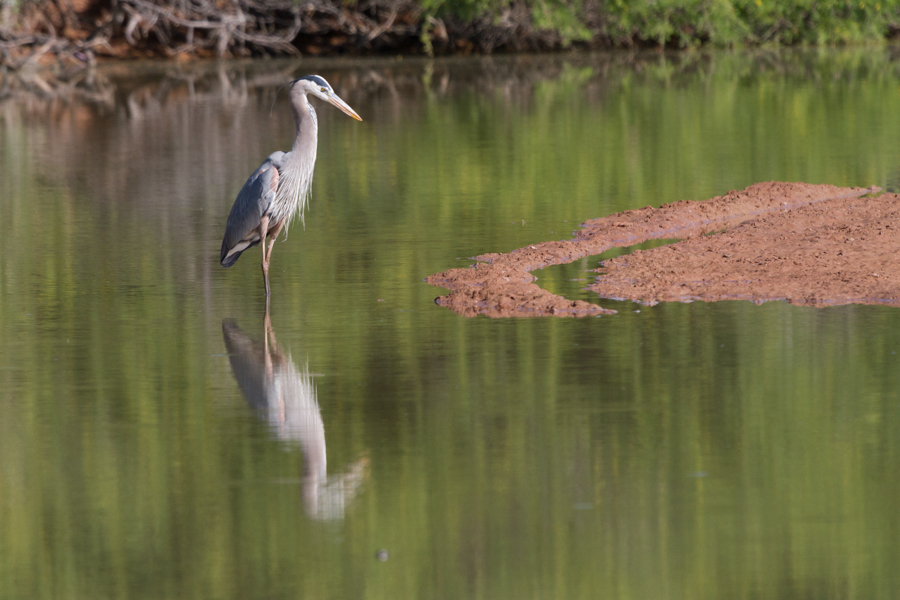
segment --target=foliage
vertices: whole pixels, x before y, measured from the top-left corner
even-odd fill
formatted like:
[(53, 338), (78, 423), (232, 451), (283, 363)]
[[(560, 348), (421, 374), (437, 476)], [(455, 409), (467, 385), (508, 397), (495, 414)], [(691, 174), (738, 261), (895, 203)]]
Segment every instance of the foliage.
[(736, 11), (753, 31), (752, 41), (763, 43), (771, 42), (791, 44), (798, 43), (818, 44), (840, 42), (857, 42), (882, 38), (896, 31), (900, 22), (900, 3), (896, 0), (864, 1), (830, 0), (800, 0), (792, 2), (781, 2), (777, 0), (743, 0), (735, 4)]
[(603, 5), (607, 12), (607, 25), (605, 34), (618, 44), (632, 44), (636, 42), (652, 42), (659, 45), (670, 44), (686, 46), (708, 41), (719, 44), (729, 44), (746, 40), (751, 30), (747, 23), (741, 19), (730, 0), (641, 0), (634, 2), (627, 0), (611, 0)]
[[(747, 44), (809, 44), (854, 43), (879, 40), (896, 33), (900, 27), (900, 0), (859, 1), (841, 0), (593, 0), (523, 0), (536, 28), (556, 32), (567, 42), (597, 38), (609, 40), (616, 45), (631, 45), (645, 43), (683, 47), (707, 43), (720, 46)], [(425, 12), (449, 14), (464, 20), (470, 20), (487, 14), (497, 18), (510, 8), (510, 0), (421, 0)]]

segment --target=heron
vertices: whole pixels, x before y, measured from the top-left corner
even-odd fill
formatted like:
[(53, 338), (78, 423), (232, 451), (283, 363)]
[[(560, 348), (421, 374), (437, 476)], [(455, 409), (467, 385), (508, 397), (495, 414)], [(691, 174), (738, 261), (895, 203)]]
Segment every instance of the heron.
[[(330, 103), (354, 119), (362, 121), (361, 117), (334, 92), (330, 84), (319, 75), (307, 75), (289, 82), (291, 107), (296, 127), (296, 136), (291, 150), (287, 152), (277, 151), (269, 155), (265, 160), (250, 176), (238, 194), (229, 214), (221, 249), (220, 262), (225, 268), (233, 265), (244, 251), (258, 244), (262, 247), (262, 267), (266, 296), (271, 295), (268, 273), (272, 249), (279, 234), (289, 226), (291, 220), (298, 215), (303, 222), (305, 208), (308, 202), (316, 157), (318, 124), (316, 112), (309, 100), (310, 95)], [(265, 241), (269, 237), (268, 249)]]

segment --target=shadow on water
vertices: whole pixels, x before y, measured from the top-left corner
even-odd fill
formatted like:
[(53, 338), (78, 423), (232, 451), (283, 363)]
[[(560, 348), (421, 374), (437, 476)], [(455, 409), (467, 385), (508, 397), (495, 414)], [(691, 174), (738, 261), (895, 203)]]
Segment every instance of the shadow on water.
[(300, 445), (305, 459), (301, 483), (303, 500), (308, 515), (313, 519), (324, 520), (343, 519), (346, 507), (353, 501), (369, 474), (369, 457), (364, 456), (351, 465), (345, 473), (328, 476), (327, 471), (325, 430), (318, 403), (316, 387), (306, 365), (301, 370), (294, 364), (289, 354), (283, 353), (277, 343), (267, 307), (264, 319), (263, 343), (253, 341), (233, 320), (227, 319), (222, 322), (223, 336), (233, 374), (247, 402), (269, 425), (276, 438), (283, 442)]

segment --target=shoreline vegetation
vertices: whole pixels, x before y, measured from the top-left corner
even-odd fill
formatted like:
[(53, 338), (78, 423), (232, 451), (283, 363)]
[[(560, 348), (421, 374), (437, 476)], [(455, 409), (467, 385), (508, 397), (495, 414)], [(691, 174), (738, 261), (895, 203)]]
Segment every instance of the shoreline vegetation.
[(900, 37), (900, 0), (860, 1), (807, 0), (432, 0), (0, 0), (0, 67), (17, 70), (38, 66), (91, 64), (106, 58), (166, 58), (180, 60), (214, 57), (315, 56), (395, 54), (433, 55), (585, 49), (659, 47), (672, 48), (879, 43)]

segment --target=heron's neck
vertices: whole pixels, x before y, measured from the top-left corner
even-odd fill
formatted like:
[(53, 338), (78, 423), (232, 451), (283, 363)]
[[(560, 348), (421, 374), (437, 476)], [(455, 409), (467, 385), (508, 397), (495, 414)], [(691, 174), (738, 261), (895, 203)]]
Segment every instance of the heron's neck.
[(314, 110), (310, 104), (306, 95), (302, 94), (297, 100), (293, 106), (293, 110), (296, 127), (296, 137), (292, 147), (292, 153), (296, 156), (312, 154), (310, 155), (315, 158), (317, 142), (317, 118)]
[(296, 125), (296, 137), (291, 151), (283, 157), (283, 163), (279, 168), (280, 176), (276, 198), (270, 219), (277, 223), (285, 219), (285, 231), (294, 216), (299, 216), (302, 222), (312, 182), (317, 149), (317, 119), (304, 93), (297, 97), (292, 98), (292, 110)]

